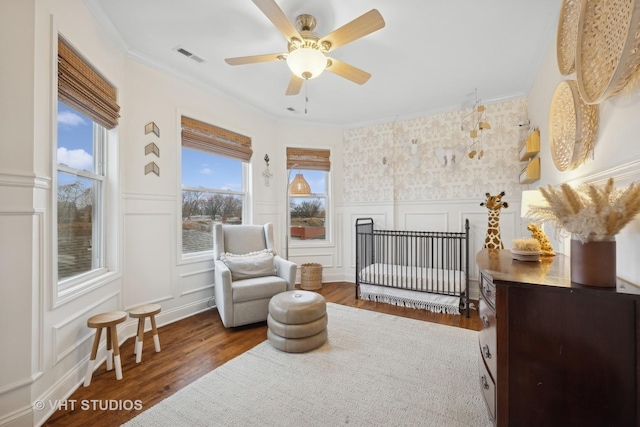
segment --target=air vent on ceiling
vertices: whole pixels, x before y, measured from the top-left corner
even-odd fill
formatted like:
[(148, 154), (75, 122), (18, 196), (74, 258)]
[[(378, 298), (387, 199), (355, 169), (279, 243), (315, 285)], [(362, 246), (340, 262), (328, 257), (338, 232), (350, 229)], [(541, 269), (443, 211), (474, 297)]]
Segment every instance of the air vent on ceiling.
[(177, 52), (193, 60), (198, 63), (203, 63), (207, 60), (197, 55), (196, 55), (189, 51), (179, 46), (175, 48)]

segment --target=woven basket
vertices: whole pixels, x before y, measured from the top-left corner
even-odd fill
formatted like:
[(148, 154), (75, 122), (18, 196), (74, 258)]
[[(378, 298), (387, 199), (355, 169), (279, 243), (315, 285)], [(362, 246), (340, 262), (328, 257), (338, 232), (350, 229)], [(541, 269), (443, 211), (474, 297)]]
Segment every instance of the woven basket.
[(563, 0), (557, 31), (557, 61), (559, 69), (562, 75), (569, 75), (575, 71), (575, 62), (579, 20), (580, 16), (582, 0)]
[(304, 290), (316, 290), (322, 288), (322, 265), (317, 263), (306, 263), (301, 265), (301, 283), (300, 287)]
[(640, 0), (584, 0), (578, 26), (576, 57), (576, 72), (579, 91), (585, 102), (589, 104), (597, 104), (618, 93), (625, 87), (632, 77), (640, 64)]
[(574, 169), (583, 164), (592, 150), (597, 132), (598, 120), (598, 105), (586, 105), (579, 95), (576, 82), (572, 80), (566, 80), (559, 83), (553, 95), (549, 120), (549, 136), (551, 153), (556, 168), (561, 171)]

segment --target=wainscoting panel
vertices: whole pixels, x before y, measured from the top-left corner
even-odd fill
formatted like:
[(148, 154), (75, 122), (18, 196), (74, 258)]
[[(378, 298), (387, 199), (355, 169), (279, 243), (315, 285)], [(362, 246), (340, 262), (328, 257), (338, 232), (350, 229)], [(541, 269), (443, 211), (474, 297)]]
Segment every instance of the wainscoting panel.
[(41, 273), (43, 242), (43, 214), (31, 211), (0, 211), (0, 235), (4, 241), (13, 243), (2, 247), (5, 249), (0, 257), (0, 271), (3, 278), (0, 305), (0, 342), (5, 344), (5, 349), (12, 348), (11, 351), (3, 351), (0, 367), (0, 393), (8, 392), (32, 381), (32, 376), (42, 363), (42, 321), (40, 307), (43, 287)]
[(172, 283), (175, 246), (173, 237), (176, 223), (173, 213), (130, 213), (124, 215), (124, 290), (123, 301), (125, 307), (131, 307), (138, 304), (162, 300), (173, 295)]
[(185, 273), (179, 274), (181, 292), (180, 296), (183, 296), (202, 291), (206, 291), (213, 295), (214, 272), (214, 268), (206, 268), (200, 270), (187, 272)]
[[(121, 309), (119, 306), (119, 291), (106, 296), (83, 309), (74, 313), (63, 321), (52, 326), (51, 331), (52, 347), (54, 355), (53, 365), (57, 365), (62, 360), (87, 342), (92, 340), (96, 330), (87, 327), (86, 323), (88, 318), (96, 314), (112, 311), (117, 311)], [(91, 343), (85, 346), (90, 353)]]
[(404, 216), (404, 227), (401, 226), (401, 229), (417, 231), (443, 231), (441, 232), (453, 231), (449, 229), (449, 222), (448, 220), (449, 216), (448, 212), (424, 212), (422, 213), (406, 213)]

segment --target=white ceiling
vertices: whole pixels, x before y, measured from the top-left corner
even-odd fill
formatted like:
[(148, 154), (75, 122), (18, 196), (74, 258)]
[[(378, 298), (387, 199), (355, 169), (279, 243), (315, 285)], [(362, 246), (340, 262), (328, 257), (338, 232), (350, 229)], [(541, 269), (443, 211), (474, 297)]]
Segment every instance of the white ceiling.
[[(372, 74), (371, 80), (361, 86), (327, 71), (306, 83), (298, 96), (285, 96), (290, 74), (285, 61), (235, 66), (226, 65), (224, 58), (286, 52), (286, 40), (251, 0), (85, 0), (86, 4), (105, 28), (130, 57), (187, 79), (279, 119), (345, 126), (398, 119), (469, 107), (475, 102), (475, 88), (483, 103), (527, 95), (544, 54), (555, 39), (561, 0), (275, 0), (294, 23), (297, 15), (304, 13), (314, 15), (317, 20), (316, 34), (321, 37), (372, 9), (378, 9), (387, 23), (383, 29), (333, 51), (331, 56)], [(181, 47), (206, 60), (200, 64), (176, 52), (175, 47)], [(309, 97), (305, 115), (305, 92)]]

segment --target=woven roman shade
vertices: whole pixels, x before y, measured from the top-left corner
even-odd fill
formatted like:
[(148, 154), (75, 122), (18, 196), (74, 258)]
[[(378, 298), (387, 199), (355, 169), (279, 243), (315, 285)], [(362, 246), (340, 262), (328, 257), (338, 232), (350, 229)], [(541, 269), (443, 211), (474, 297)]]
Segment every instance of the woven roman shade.
[(107, 129), (112, 129), (117, 127), (120, 108), (116, 101), (116, 89), (111, 85), (67, 44), (63, 39), (58, 37), (58, 96), (60, 101), (82, 113)]
[(252, 155), (251, 138), (219, 127), (183, 116), (181, 117), (182, 135), (182, 146), (184, 147), (237, 159), (246, 162), (250, 160)]
[(286, 154), (287, 156), (287, 169), (291, 169), (295, 165), (300, 169), (311, 170), (330, 171), (330, 150), (298, 148), (287, 148)]

